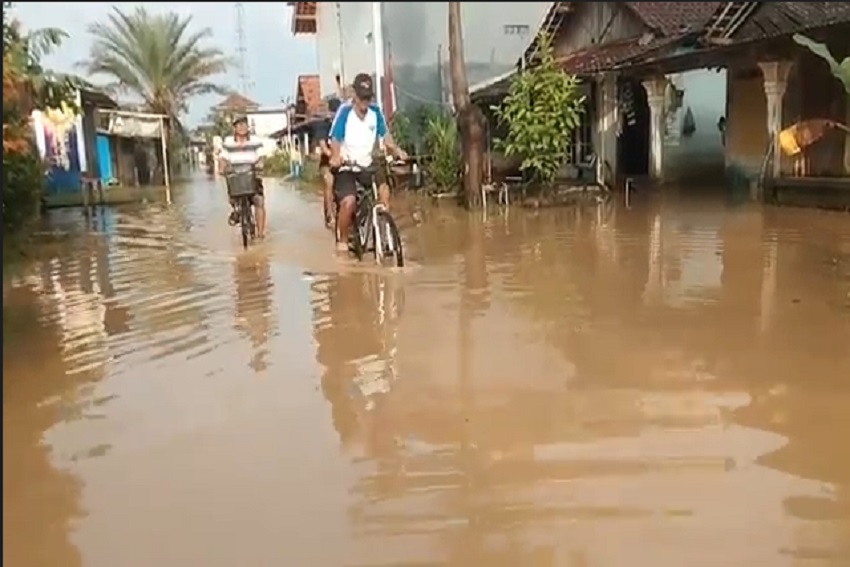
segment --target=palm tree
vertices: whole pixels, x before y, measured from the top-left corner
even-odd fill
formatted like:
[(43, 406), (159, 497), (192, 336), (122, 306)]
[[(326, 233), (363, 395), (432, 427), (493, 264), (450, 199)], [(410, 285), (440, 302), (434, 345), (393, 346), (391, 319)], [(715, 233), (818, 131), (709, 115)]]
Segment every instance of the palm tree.
[(448, 23), (449, 57), (453, 100), (460, 130), (464, 165), (463, 183), (464, 187), (465, 203), (468, 208), (480, 204), (483, 168), (484, 134), (484, 117), (480, 109), (470, 101), (464, 53), (460, 2), (448, 2)]
[(82, 65), (90, 75), (103, 75), (113, 79), (108, 89), (140, 98), (148, 112), (167, 115), (173, 124), (179, 127), (179, 115), (187, 110), (189, 100), (193, 97), (210, 93), (226, 94), (227, 89), (212, 82), (212, 78), (226, 71), (230, 62), (219, 49), (203, 45), (213, 35), (209, 27), (195, 32), (190, 31), (191, 16), (182, 17), (174, 13), (152, 14), (143, 7), (137, 7), (131, 14), (114, 7), (106, 22), (91, 24), (88, 29), (94, 40), (88, 60)]

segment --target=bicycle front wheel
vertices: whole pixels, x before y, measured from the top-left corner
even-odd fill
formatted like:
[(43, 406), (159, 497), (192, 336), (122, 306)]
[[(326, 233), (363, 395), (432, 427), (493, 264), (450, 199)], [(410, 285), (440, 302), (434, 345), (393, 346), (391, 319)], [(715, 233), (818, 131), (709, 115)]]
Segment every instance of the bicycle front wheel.
[[(375, 238), (376, 246), (375, 252), (377, 261), (378, 260), (391, 258), (395, 266), (400, 268), (404, 266), (404, 259), (403, 246), (399, 231), (396, 223), (392, 216), (386, 211), (382, 211), (377, 214), (376, 231), (380, 234)], [(382, 250), (378, 251), (377, 243), (380, 243)]]
[(253, 227), (253, 222), (250, 199), (244, 198), (241, 201), (240, 213), (241, 225), (241, 232), (243, 247), (246, 250), (253, 235), (254, 228)]

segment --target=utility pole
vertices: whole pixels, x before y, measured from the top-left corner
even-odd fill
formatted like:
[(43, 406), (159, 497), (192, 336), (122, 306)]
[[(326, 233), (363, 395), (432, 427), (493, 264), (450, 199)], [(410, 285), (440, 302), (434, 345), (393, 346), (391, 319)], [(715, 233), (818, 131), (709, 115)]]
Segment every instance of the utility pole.
[(236, 31), (237, 69), (241, 92), (242, 96), (248, 96), (248, 93), (252, 86), (248, 69), (246, 40), (244, 29), (244, 4), (237, 1), (234, 5), (235, 11)]
[(376, 102), (379, 108), (384, 109), (383, 100), (383, 78), (385, 65), (382, 15), (382, 2), (372, 2), (372, 16), (373, 30), (372, 37), (374, 50), (375, 64), (375, 78)]

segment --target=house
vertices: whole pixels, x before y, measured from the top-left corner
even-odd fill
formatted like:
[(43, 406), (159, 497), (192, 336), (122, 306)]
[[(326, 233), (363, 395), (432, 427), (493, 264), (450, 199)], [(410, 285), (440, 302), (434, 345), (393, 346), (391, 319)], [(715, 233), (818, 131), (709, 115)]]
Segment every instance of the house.
[(230, 121), (236, 114), (247, 114), (252, 111), (256, 111), (261, 107), (258, 103), (238, 93), (231, 93), (220, 102), (212, 108), (213, 112), (223, 115)]
[[(544, 31), (552, 38), (555, 54), (562, 69), (581, 78), (587, 98), (585, 113), (568, 151), (568, 162), (575, 165), (589, 162), (592, 155), (597, 157), (598, 176), (631, 177), (650, 175), (658, 179), (678, 178), (696, 171), (695, 163), (722, 172), (723, 156), (721, 136), (715, 125), (724, 112), (725, 76), (711, 71), (678, 74), (657, 83), (643, 83), (639, 77), (630, 77), (612, 71), (620, 63), (670, 45), (677, 45), (693, 35), (708, 19), (718, 3), (654, 2), (604, 2), (590, 3), (558, 2), (553, 3), (540, 29), (517, 65), (533, 65), (537, 47), (537, 39)], [(505, 95), (513, 75), (512, 71), (488, 83), (472, 87), (473, 101), (493, 102)], [(664, 155), (668, 157), (667, 161), (653, 158)], [(688, 115), (688, 129), (682, 129)]]
[[(328, 118), (328, 109), (327, 102), (321, 97), (320, 78), (318, 74), (297, 76), (295, 100), (291, 110), (292, 120), (291, 134), (293, 138), (292, 142), (299, 146), (302, 151), (306, 148), (309, 152), (315, 148), (316, 140), (312, 139), (312, 131), (317, 122)], [(279, 132), (277, 136), (282, 136), (283, 132)]]
[(99, 172), (96, 124), (96, 114), (99, 109), (108, 109), (117, 108), (117, 102), (99, 91), (90, 89), (82, 89), (77, 92), (76, 103), (81, 112), (77, 113), (70, 108), (48, 108), (32, 111), (32, 124), (40, 157), (48, 163), (46, 194), (49, 200), (58, 195), (68, 195), (72, 203), (80, 193), (84, 177), (97, 177)]
[[(825, 44), (839, 62), (850, 54), (850, 3), (791, 2), (749, 3), (720, 3), (691, 50), (651, 53), (629, 65), (628, 73), (655, 76), (687, 69), (721, 66), (727, 70), (725, 145), (725, 164), (729, 180), (749, 186), (755, 198), (762, 196), (763, 185), (771, 189), (766, 197), (792, 202), (845, 207), (850, 207), (850, 138), (838, 129), (805, 128), (807, 120), (823, 120), (846, 124), (850, 121), (850, 106), (846, 92), (832, 74), (826, 62), (792, 40), (798, 32)], [(789, 157), (781, 147), (782, 136), (795, 134), (802, 149)]]
[[(823, 140), (792, 159), (781, 155), (778, 133), (801, 119), (818, 118), (847, 122), (846, 96), (825, 62), (794, 43), (793, 34), (802, 32), (829, 45), (840, 62), (850, 49), (850, 42), (844, 38), (850, 30), (850, 4), (838, 3), (777, 2), (771, 3), (600, 2), (596, 3), (554, 2), (540, 30), (554, 37), (556, 55), (563, 70), (583, 78), (589, 95), (585, 123), (574, 135), (573, 163), (579, 163), (592, 154), (598, 157), (598, 176), (610, 170), (616, 178), (646, 174), (660, 182), (712, 177), (707, 174), (722, 169), (727, 178), (752, 188), (769, 162), (768, 177), (781, 185), (783, 178), (820, 177), (839, 183), (847, 178), (845, 135), (835, 132), (824, 134)], [(485, 104), (505, 95), (513, 73), (509, 73), (474, 89), (473, 99)], [(518, 64), (534, 65), (537, 35)], [(764, 159), (769, 146), (776, 159)]]
[[(410, 2), (396, 3), (380, 2), (386, 63), (393, 77), (394, 94), (400, 110), (425, 104), (438, 105), (450, 101), (450, 83), (448, 69), (448, 3)], [(324, 97), (335, 94), (359, 72), (375, 73), (375, 52), (373, 42), (373, 2), (292, 2), (292, 33), (313, 36), (317, 43), (320, 85), (320, 91)], [(462, 23), (465, 41), (464, 49), (469, 81), (475, 83), (511, 69), (541, 21), (550, 3), (544, 2), (504, 3), (494, 10), (491, 4), (465, 1), (462, 5)]]

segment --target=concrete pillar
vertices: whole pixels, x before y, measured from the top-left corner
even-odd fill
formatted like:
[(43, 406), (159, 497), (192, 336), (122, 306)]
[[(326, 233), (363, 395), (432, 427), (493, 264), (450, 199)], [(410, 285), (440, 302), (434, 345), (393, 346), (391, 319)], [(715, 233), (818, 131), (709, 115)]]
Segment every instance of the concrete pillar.
[(597, 126), (598, 133), (596, 154), (598, 158), (597, 165), (597, 178), (601, 181), (609, 181), (614, 184), (615, 179), (606, 179), (607, 172), (606, 163), (610, 166), (610, 170), (615, 177), (617, 173), (617, 132), (619, 121), (619, 107), (618, 102), (617, 79), (614, 74), (605, 74), (598, 79), (597, 98), (598, 119)]
[(792, 63), (788, 61), (758, 62), (763, 74), (767, 111), (767, 125), (768, 135), (773, 139), (773, 156), (771, 173), (773, 178), (778, 178), (781, 173), (781, 149), (779, 142), (778, 134), (782, 130), (783, 100), (787, 84), (787, 79)]
[(664, 182), (664, 168), (663, 155), (665, 124), (664, 108), (667, 83), (666, 76), (657, 76), (642, 82), (647, 95), (647, 100), (650, 112), (650, 176), (657, 181)]

